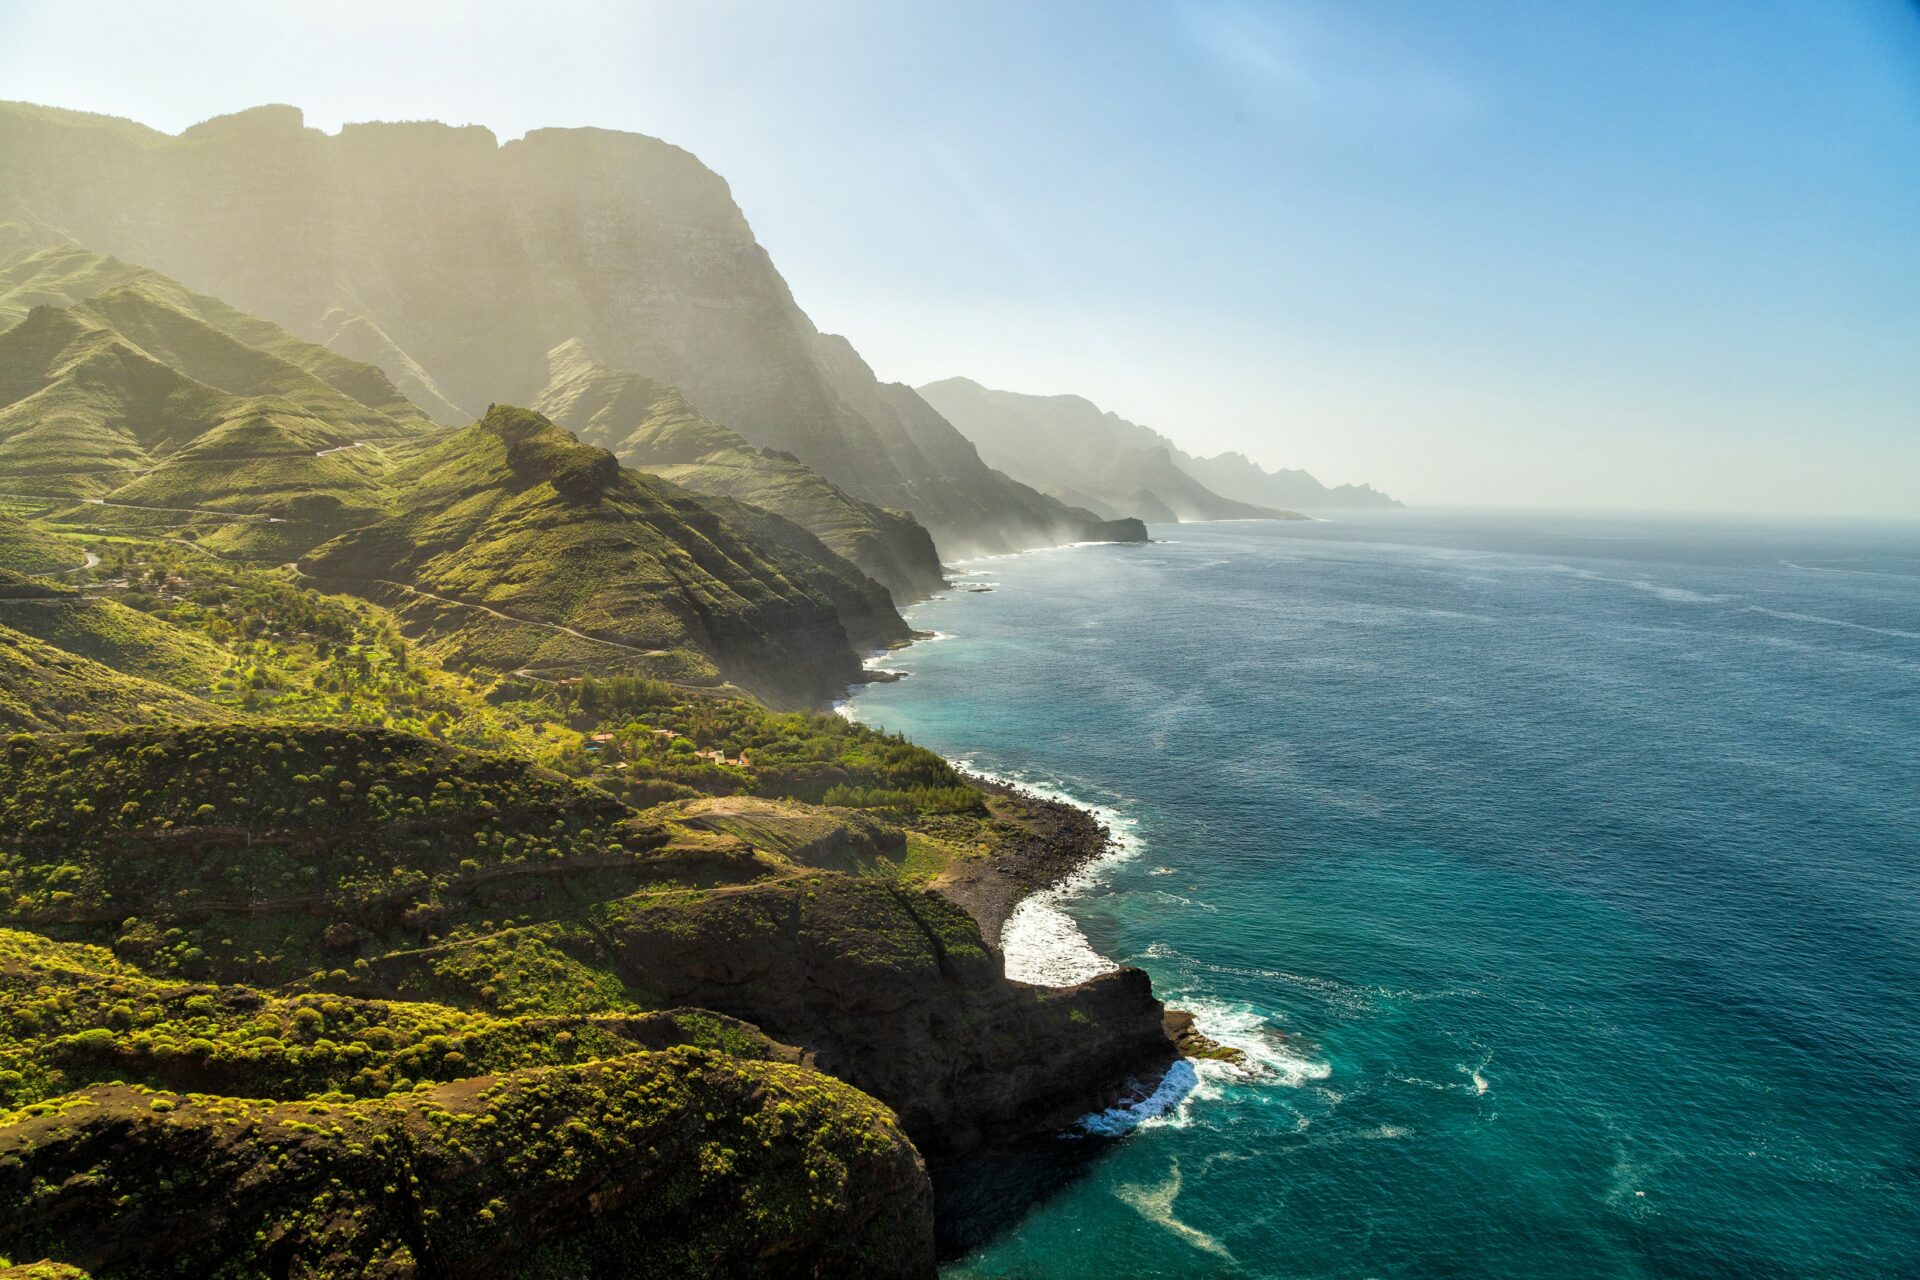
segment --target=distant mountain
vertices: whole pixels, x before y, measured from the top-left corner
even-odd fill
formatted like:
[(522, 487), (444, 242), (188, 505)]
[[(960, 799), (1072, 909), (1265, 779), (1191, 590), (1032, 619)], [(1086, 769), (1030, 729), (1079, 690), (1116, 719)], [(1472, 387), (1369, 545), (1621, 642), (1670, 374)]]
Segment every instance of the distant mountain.
[(609, 452), (583, 444), (532, 411), (500, 406), (475, 425), (434, 442), (387, 474), (396, 515), (336, 537), (298, 562), (302, 573), (330, 587), (362, 591), (395, 607), (411, 625), (439, 639), (450, 658), (508, 666), (549, 664), (598, 649), (655, 674), (727, 678), (779, 702), (817, 702), (860, 678), (859, 648), (882, 645), (908, 635), (885, 590), (796, 524), (724, 498), (698, 497), (668, 482), (623, 468)]
[(703, 418), (676, 389), (640, 375), (613, 370), (595, 362), (578, 341), (571, 341), (550, 352), (549, 379), (533, 406), (586, 443), (610, 450), (624, 464), (670, 480), (700, 493), (732, 498), (768, 510), (802, 526), (904, 600), (926, 595), (944, 583), (932, 537), (908, 514), (884, 509), (850, 496), (791, 455), (754, 447), (737, 433)]
[(1310, 509), (1377, 509), (1398, 508), (1405, 505), (1367, 484), (1326, 487), (1305, 470), (1289, 469), (1268, 472), (1241, 453), (1230, 452), (1203, 459), (1181, 454), (1180, 464), (1183, 470), (1219, 493), (1242, 501), (1280, 503)]
[(1137, 524), (1110, 525), (991, 470), (964, 437), (908, 387), (880, 382), (845, 339), (819, 333), (794, 300), (720, 178), (683, 150), (644, 136), (589, 129), (542, 129), (502, 146), (488, 129), (427, 123), (347, 125), (337, 137), (306, 128), (298, 109), (275, 105), (207, 121), (176, 137), (108, 117), (11, 104), (0, 107), (0, 211), (166, 272), (386, 372), (408, 397), (444, 423), (467, 421), (493, 401), (532, 402), (548, 382), (547, 353), (575, 338), (607, 365), (676, 387), (699, 413), (759, 446), (789, 453), (858, 500), (915, 514), (949, 555), (1085, 538), (1144, 538)]
[(1293, 507), (1399, 506), (1367, 486), (1327, 489), (1301, 470), (1267, 473), (1238, 454), (1203, 460), (1186, 453), (1165, 436), (1072, 395), (1041, 396), (989, 389), (967, 378), (953, 378), (919, 387), (920, 395), (972, 440), (989, 463), (1063, 500), (1102, 509), (1123, 509), (1150, 519), (1300, 518)]
[(1228, 498), (1214, 492), (1179, 466), (1175, 446), (1160, 434), (1105, 411), (1077, 395), (1037, 396), (989, 389), (962, 377), (920, 387), (920, 394), (971, 439), (991, 463), (1051, 494), (1076, 496), (1098, 510), (1130, 510), (1161, 520), (1200, 520), (1248, 518), (1299, 519), (1296, 512)]

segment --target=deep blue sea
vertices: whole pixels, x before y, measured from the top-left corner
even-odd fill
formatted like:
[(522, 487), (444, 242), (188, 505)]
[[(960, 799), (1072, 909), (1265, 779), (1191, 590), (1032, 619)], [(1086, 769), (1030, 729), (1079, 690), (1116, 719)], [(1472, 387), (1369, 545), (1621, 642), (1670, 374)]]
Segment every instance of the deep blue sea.
[(864, 690), (848, 710), (980, 769), (1104, 807), (1124, 850), (1063, 893), (1031, 901), (1008, 927), (1009, 970), (1031, 980), (1065, 980), (1114, 961), (1146, 968), (1163, 996), (1250, 1055), (1246, 1069), (1206, 1067), (1135, 1114), (1096, 1119), (1083, 1159), (1015, 1222), (948, 1263), (950, 1277), (1920, 1276), (1920, 526), (1391, 513), (1309, 524), (1244, 522), (1156, 527), (1152, 546), (1079, 546), (967, 563), (959, 588), (911, 611), (913, 623), (942, 634), (891, 659), (909, 678)]

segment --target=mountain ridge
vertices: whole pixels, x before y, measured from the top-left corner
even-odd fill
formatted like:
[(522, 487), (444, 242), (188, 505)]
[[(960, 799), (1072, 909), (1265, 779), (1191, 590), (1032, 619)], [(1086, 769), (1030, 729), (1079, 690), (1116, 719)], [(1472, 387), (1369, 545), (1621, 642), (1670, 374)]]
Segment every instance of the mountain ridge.
[(1144, 538), (1144, 531), (1066, 506), (986, 466), (968, 441), (907, 386), (881, 383), (845, 340), (819, 332), (795, 301), (722, 179), (684, 150), (655, 138), (600, 129), (537, 129), (503, 144), (481, 126), (360, 123), (331, 136), (307, 127), (296, 107), (263, 107), (203, 122), (175, 137), (108, 119), (0, 103), (0, 199), (75, 240), (148, 265), (313, 340), (331, 342), (381, 366), (403, 392), (447, 423), (472, 418), (487, 402), (531, 402), (545, 384), (547, 353), (577, 338), (609, 365), (676, 386), (701, 413), (759, 445), (790, 453), (859, 500), (913, 513), (948, 556), (1066, 541)]
[(933, 538), (907, 513), (886, 510), (852, 497), (789, 454), (753, 447), (740, 435), (701, 416), (675, 388), (652, 379), (599, 365), (576, 338), (553, 349), (549, 356), (549, 380), (531, 406), (587, 443), (608, 449), (625, 464), (710, 495), (733, 498), (778, 514), (806, 528), (904, 600), (921, 597), (945, 584)]
[(1102, 505), (1142, 501), (1179, 519), (1298, 518), (1294, 507), (1398, 506), (1393, 500), (1365, 485), (1328, 488), (1303, 471), (1267, 472), (1238, 453), (1203, 459), (1187, 453), (1168, 437), (1073, 394), (1038, 395), (992, 389), (963, 376), (922, 385), (918, 392), (967, 435), (990, 461), (1051, 493), (1088, 496)]

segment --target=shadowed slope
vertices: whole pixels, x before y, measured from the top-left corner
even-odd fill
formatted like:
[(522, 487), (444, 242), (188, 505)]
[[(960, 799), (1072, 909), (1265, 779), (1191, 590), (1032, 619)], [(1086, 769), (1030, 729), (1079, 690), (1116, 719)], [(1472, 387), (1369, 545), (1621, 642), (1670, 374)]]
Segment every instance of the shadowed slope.
[(878, 645), (907, 634), (884, 591), (797, 526), (720, 499), (700, 499), (664, 481), (622, 469), (610, 453), (581, 444), (536, 413), (502, 406), (476, 425), (434, 445), (389, 475), (398, 514), (324, 544), (300, 563), (303, 571), (323, 580), (403, 584), (448, 602), (492, 610), (496, 621), (544, 623), (640, 656), (656, 651), (691, 650), (729, 678), (783, 700), (819, 701), (861, 677), (856, 645)]
[(751, 446), (742, 436), (699, 415), (676, 390), (655, 380), (599, 366), (576, 340), (550, 352), (549, 381), (534, 406), (586, 442), (608, 449), (626, 465), (663, 477), (701, 493), (728, 497), (770, 511), (808, 530), (904, 600), (927, 594), (944, 582), (932, 539), (910, 516), (855, 499), (791, 456)]

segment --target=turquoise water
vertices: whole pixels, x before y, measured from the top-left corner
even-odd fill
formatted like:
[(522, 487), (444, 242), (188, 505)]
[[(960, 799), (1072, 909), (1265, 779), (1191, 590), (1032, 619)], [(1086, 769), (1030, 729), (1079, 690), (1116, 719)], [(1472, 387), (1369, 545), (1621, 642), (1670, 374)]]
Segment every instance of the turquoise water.
[(1128, 846), (1057, 903), (1035, 901), (1009, 926), (1009, 967), (1030, 978), (1066, 978), (1112, 960), (1146, 967), (1162, 994), (1252, 1056), (1243, 1072), (1209, 1067), (1138, 1116), (1101, 1119), (1121, 1140), (1087, 1138), (1015, 1226), (997, 1232), (950, 1214), (951, 1277), (1274, 1276), (1798, 1276), (1920, 1273), (1920, 527), (1399, 515), (1306, 525), (1235, 523), (1157, 528), (1158, 545), (1072, 547), (968, 564), (968, 586), (917, 608), (914, 623), (946, 634), (893, 660), (910, 678), (863, 691), (850, 711), (985, 770), (1106, 806)]

